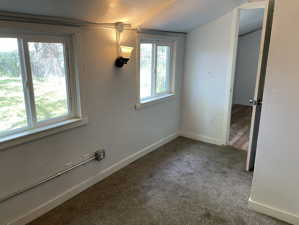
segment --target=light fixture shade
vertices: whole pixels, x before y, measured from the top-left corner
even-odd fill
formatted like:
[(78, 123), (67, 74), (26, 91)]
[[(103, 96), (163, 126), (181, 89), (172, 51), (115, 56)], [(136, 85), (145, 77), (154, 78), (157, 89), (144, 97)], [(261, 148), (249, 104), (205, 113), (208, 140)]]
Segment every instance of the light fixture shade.
[(134, 48), (133, 47), (125, 46), (120, 46), (121, 57), (128, 59), (130, 59), (131, 55), (132, 52)]

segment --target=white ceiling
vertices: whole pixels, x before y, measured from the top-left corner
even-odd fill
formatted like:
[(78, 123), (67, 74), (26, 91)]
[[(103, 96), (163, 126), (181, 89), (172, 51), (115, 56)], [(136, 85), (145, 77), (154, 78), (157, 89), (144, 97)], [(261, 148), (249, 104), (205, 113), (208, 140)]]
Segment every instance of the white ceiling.
[(239, 35), (242, 35), (262, 28), (264, 15), (264, 9), (242, 9), (240, 13), (240, 22)]
[(143, 17), (145, 12), (148, 11), (169, 0), (152, 0), (148, 1), (144, 0), (0, 0), (0, 10), (26, 13), (42, 15), (65, 17), (76, 19), (87, 20), (93, 22), (111, 23), (120, 21), (123, 22), (135, 23), (139, 18)]
[(156, 29), (172, 31), (188, 31), (197, 26), (206, 23), (215, 18), (224, 14), (233, 8), (247, 1), (248, 0), (0, 0), (0, 10), (6, 11), (28, 13), (33, 14), (65, 17), (84, 20), (88, 20), (92, 22), (113, 23), (119, 21), (129, 23), (135, 26), (139, 26), (143, 28), (152, 29)]
[(207, 23), (212, 20), (218, 17), (223, 15), (231, 10), (236, 7), (248, 1), (242, 0), (180, 0), (182, 1), (177, 1), (161, 13), (160, 13), (150, 20), (146, 22), (143, 26), (156, 29), (175, 31), (189, 31), (198, 26)]

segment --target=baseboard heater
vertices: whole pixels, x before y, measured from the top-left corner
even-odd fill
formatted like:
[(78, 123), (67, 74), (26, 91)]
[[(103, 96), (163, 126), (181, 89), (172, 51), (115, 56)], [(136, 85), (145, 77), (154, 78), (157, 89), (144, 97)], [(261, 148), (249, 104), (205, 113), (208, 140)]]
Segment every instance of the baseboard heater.
[(103, 150), (102, 150), (95, 152), (93, 155), (86, 159), (66, 169), (59, 171), (54, 174), (44, 178), (37, 182), (33, 184), (29, 185), (6, 196), (0, 198), (0, 203), (4, 202), (10, 199), (28, 191), (37, 187), (43, 184), (60, 176), (67, 173), (76, 168), (86, 164), (94, 160), (99, 161), (103, 160), (105, 157), (105, 151)]

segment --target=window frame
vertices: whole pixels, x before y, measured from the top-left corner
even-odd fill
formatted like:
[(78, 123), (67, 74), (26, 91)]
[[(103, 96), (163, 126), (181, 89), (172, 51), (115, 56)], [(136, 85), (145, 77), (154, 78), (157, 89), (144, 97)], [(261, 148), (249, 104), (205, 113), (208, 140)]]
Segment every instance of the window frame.
[[(63, 43), (64, 57), (65, 75), (67, 100), (68, 108), (68, 113), (64, 115), (58, 117), (52, 118), (38, 122), (39, 121), (35, 121), (37, 118), (36, 111), (33, 119), (34, 125), (32, 127), (37, 128), (49, 125), (55, 123), (63, 121), (74, 117), (75, 113), (75, 109), (73, 106), (77, 103), (72, 102), (73, 96), (73, 90), (71, 82), (72, 78), (70, 72), (70, 57), (68, 48), (70, 40), (65, 37), (52, 36), (52, 37), (42, 35), (30, 36), (26, 35), (23, 39), (25, 45), (24, 48), (28, 55), (25, 55), (25, 63), (27, 70), (25, 73), (30, 83), (30, 89), (32, 89), (31, 94), (34, 95), (34, 90), (33, 86), (31, 68), (30, 57), (28, 47), (29, 49), (28, 43), (31, 42), (54, 43)], [(35, 97), (30, 95), (30, 100), (34, 106), (35, 104)], [(36, 106), (31, 108), (36, 109)]]
[[(41, 31), (33, 32), (19, 32), (14, 30), (10, 31), (0, 29), (0, 38), (16, 38), (18, 42), (18, 46), (21, 74), (27, 122), (27, 126), (15, 129), (5, 132), (5, 131), (0, 134), (0, 150), (9, 147), (55, 133), (66, 129), (84, 125), (87, 124), (87, 117), (83, 117), (80, 98), (79, 79), (77, 64), (75, 65), (76, 58), (75, 54), (74, 45), (78, 38), (76, 32), (57, 32), (49, 33)], [(30, 42), (59, 43), (63, 43), (64, 53), (65, 74), (66, 84), (66, 89), (68, 108), (68, 113), (64, 115), (52, 118), (46, 120), (38, 121), (35, 110), (36, 109), (32, 79), (31, 66), (28, 44)], [(23, 139), (15, 141), (19, 138)], [(37, 134), (42, 132), (44, 134)]]
[[(138, 99), (136, 109), (141, 107), (143, 105), (155, 102), (163, 102), (167, 99), (175, 96), (175, 71), (176, 49), (176, 44), (177, 40), (170, 36), (154, 35), (141, 34), (138, 39), (137, 42), (138, 49), (137, 54), (137, 58), (138, 64), (137, 62), (138, 85)], [(152, 53), (153, 57), (152, 58), (152, 74), (151, 79), (153, 84), (151, 90), (151, 96), (143, 98), (141, 98), (140, 93), (141, 92), (140, 87), (140, 80), (141, 76), (140, 71), (140, 46), (144, 43), (148, 43), (153, 44)], [(166, 46), (170, 47), (169, 75), (167, 76), (167, 80), (168, 90), (162, 93), (157, 93), (156, 89), (157, 67), (156, 68), (157, 62), (157, 50), (158, 46)]]

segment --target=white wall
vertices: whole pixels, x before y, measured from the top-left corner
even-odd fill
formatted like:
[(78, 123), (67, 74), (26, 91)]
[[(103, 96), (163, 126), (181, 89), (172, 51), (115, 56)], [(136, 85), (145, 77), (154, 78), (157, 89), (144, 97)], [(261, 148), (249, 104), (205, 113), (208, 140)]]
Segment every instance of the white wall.
[[(176, 135), (179, 127), (180, 109), (180, 80), (183, 72), (184, 40), (182, 36), (178, 39), (176, 69), (176, 86), (177, 94), (175, 98), (169, 101), (147, 107), (137, 111), (133, 108), (137, 102), (138, 85), (136, 81), (136, 60), (134, 56), (124, 68), (118, 69), (113, 66), (116, 55), (115, 31), (110, 29), (86, 29), (81, 31), (79, 59), (80, 65), (80, 84), (84, 111), (88, 114), (89, 122), (86, 126), (74, 129), (15, 147), (0, 151), (0, 197), (5, 195), (64, 168), (66, 163), (79, 161), (83, 154), (94, 152), (103, 146), (107, 152), (106, 159), (101, 163), (93, 162), (37, 188), (8, 201), (0, 204), (0, 225), (27, 215), (20, 224), (48, 209), (48, 203), (52, 206), (69, 197), (75, 192), (93, 183), (128, 162), (128, 157), (132, 157), (129, 161), (138, 157), (137, 153), (142, 150), (151, 150), (159, 144), (167, 142)], [(136, 46), (136, 31), (125, 31), (123, 40), (126, 45)], [(43, 26), (36, 26), (40, 30), (50, 31), (54, 27)], [(1, 23), (0, 27), (5, 26), (9, 27), (9, 24)], [(27, 26), (31, 29), (32, 25)], [(67, 30), (63, 28), (59, 30)]]
[(226, 132), (227, 112), (229, 95), (228, 88), (230, 82), (231, 70), (233, 65), (232, 58), (234, 46), (232, 32), (236, 27), (233, 22), (235, 15), (235, 10), (219, 18), (208, 24), (202, 26), (188, 33), (186, 46), (185, 69), (183, 87), (183, 107), (181, 125), (181, 131), (182, 135), (200, 140), (217, 144), (224, 144), (226, 141)]
[(298, 10), (299, 8), (299, 1), (289, 0), (277, 0), (274, 15), (274, 19), (267, 72), (258, 142), (255, 169), (252, 190), (250, 205), (257, 210), (288, 221), (294, 224), (299, 224), (299, 154), (298, 139), (299, 121), (298, 117), (299, 113), (299, 106), (298, 102), (299, 96), (299, 66), (298, 62), (299, 42), (299, 30), (294, 24), (299, 18)]
[(233, 97), (233, 103), (243, 105), (250, 105), (248, 100), (254, 98), (256, 79), (258, 63), (259, 58), (259, 54), (261, 35), (261, 30), (239, 37), (237, 58), (235, 78)]

